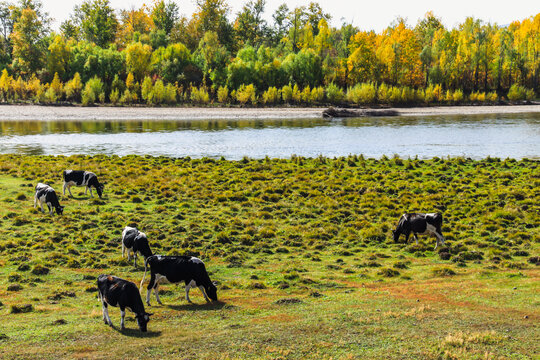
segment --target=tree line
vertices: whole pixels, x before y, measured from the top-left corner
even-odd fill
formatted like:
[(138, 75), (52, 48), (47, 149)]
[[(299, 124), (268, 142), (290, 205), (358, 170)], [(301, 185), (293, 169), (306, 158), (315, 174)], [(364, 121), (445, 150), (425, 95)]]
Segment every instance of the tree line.
[(534, 99), (539, 90), (540, 55), (540, 14), (503, 26), (469, 18), (455, 28), (447, 29), (431, 11), (413, 27), (400, 17), (381, 32), (363, 31), (347, 22), (336, 28), (328, 24), (331, 18), (316, 2), (291, 9), (284, 3), (275, 11), (270, 22), (264, 21), (265, 0), (249, 0), (238, 13), (232, 14), (226, 0), (196, 0), (196, 12), (190, 18), (180, 15), (178, 4), (169, 0), (157, 0), (138, 9), (114, 10), (108, 0), (88, 0), (74, 7), (71, 17), (62, 23), (59, 31), (51, 31), (51, 20), (40, 0), (20, 0), (16, 3), (0, 2), (0, 100), (48, 102), (66, 101), (87, 103), (106, 102), (128, 104), (144, 102), (150, 104), (189, 102), (202, 103), (291, 103), (306, 104), (350, 102), (355, 104), (448, 103), (498, 101), (502, 96), (511, 100)]

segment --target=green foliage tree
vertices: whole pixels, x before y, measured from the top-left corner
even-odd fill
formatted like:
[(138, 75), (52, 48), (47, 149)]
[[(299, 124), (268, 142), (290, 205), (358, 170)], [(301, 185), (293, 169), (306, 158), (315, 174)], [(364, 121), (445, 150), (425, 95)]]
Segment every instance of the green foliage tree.
[(152, 11), (152, 19), (155, 25), (159, 30), (163, 30), (165, 33), (169, 35), (175, 24), (179, 19), (179, 9), (177, 4), (172, 1), (168, 1), (160, 0), (155, 2)]
[(79, 6), (75, 6), (75, 13), (81, 29), (83, 37), (88, 41), (93, 42), (99, 46), (104, 47), (114, 41), (118, 25), (118, 21), (114, 12), (114, 10), (111, 6), (109, 0), (86, 0)]

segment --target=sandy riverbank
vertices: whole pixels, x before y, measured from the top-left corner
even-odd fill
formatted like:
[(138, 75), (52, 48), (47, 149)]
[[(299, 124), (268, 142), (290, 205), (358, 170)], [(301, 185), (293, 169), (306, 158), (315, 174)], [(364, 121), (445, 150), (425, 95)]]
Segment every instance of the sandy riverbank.
[[(133, 120), (182, 120), (205, 119), (270, 119), (293, 118), (321, 118), (324, 108), (290, 108), (286, 107), (272, 108), (223, 108), (161, 107), (157, 108), (143, 107), (106, 107), (49, 106), (27, 105), (0, 105), (0, 120)], [(443, 107), (399, 108), (394, 109), (401, 115), (406, 116), (461, 115), (494, 114), (506, 114), (540, 112), (540, 105), (518, 105), (514, 106), (465, 106)]]

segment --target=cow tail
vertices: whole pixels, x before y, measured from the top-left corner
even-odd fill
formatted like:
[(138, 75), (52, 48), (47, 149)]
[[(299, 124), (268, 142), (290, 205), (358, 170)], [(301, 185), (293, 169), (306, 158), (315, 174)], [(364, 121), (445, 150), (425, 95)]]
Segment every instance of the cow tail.
[(141, 281), (139, 290), (142, 291), (142, 289), (144, 282), (147, 270), (148, 260), (154, 256), (150, 256), (145, 259), (144, 264), (145, 269), (143, 277)]

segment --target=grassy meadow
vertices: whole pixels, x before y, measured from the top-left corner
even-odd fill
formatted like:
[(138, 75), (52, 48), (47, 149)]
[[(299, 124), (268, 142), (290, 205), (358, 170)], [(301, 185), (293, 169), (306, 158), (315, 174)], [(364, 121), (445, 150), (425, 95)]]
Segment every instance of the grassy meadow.
[[(226, 160), (128, 156), (75, 156), (71, 157), (0, 155), (0, 358), (27, 359), (89, 358), (266, 359), (538, 359), (540, 352), (540, 173), (537, 161), (488, 159), (478, 161), (462, 158), (421, 160), (392, 158), (370, 159), (354, 156), (339, 159), (313, 158)], [(144, 271), (121, 257), (121, 230), (128, 224), (146, 233), (153, 251), (159, 254), (191, 254), (203, 259), (212, 279), (218, 281), (218, 303), (206, 304), (197, 288), (190, 293), (193, 304), (185, 302), (183, 285), (161, 285), (163, 307), (151, 296), (149, 332), (140, 334), (132, 313), (126, 312), (126, 331), (120, 332), (120, 309), (109, 308), (114, 329), (103, 324), (95, 278), (105, 272), (139, 283)], [(435, 238), (419, 235), (419, 244), (392, 241), (391, 232), (402, 212), (442, 212), (446, 245), (434, 251)], [(94, 171), (105, 184), (104, 199), (90, 199), (81, 188), (71, 188), (75, 198), (61, 195), (61, 172), (68, 168)], [(32, 208), (35, 183), (47, 182), (56, 189), (65, 215), (51, 217)]]

